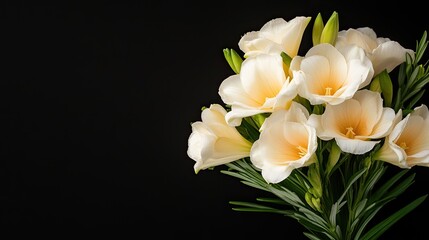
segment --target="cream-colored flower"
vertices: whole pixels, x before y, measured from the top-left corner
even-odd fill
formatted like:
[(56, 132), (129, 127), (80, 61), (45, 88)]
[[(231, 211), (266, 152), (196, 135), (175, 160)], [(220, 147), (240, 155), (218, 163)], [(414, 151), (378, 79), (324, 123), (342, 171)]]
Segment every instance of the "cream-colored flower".
[(219, 93), (223, 102), (231, 106), (231, 110), (227, 113), (226, 118), (229, 125), (234, 126), (240, 125), (242, 118), (262, 113), (272, 112), (277, 109), (287, 109), (293, 99), (297, 95), (296, 85), (290, 83), (290, 79), (285, 74), (283, 70), (283, 63), (280, 55), (259, 54), (248, 58), (243, 61), (240, 74), (233, 75), (224, 80), (219, 87)]
[(330, 140), (334, 138), (340, 149), (344, 152), (355, 154), (363, 154), (371, 150), (376, 144), (380, 142), (380, 138), (387, 136), (393, 128), (393, 124), (397, 116), (392, 108), (383, 107), (383, 102), (380, 93), (364, 89), (357, 91), (354, 97), (338, 105), (327, 105), (323, 114), (319, 115), (312, 114), (309, 118), (309, 124), (315, 127), (319, 138), (323, 140)]
[(291, 106), (289, 110), (279, 110), (272, 113), (265, 121), (259, 139), (255, 141), (251, 149), (250, 158), (255, 167), (259, 168), (264, 179), (269, 183), (279, 183), (288, 177), (293, 170), (299, 168), (307, 166), (313, 163), (315, 159), (315, 152), (317, 148), (317, 139), (316, 130), (306, 123), (307, 118), (305, 117), (308, 113), (303, 112), (303, 108), (296, 106), (300, 104), (294, 102)]
[(405, 61), (406, 53), (408, 53), (414, 58), (414, 51), (410, 49), (406, 49), (397, 42), (393, 41), (388, 38), (377, 37), (377, 36), (373, 29), (366, 27), (345, 30), (339, 31), (335, 47), (341, 47), (352, 44), (361, 47), (372, 62), (374, 70), (374, 74), (376, 75), (386, 69), (389, 73), (396, 67)]
[(390, 135), (386, 137), (384, 144), (374, 156), (374, 159), (385, 161), (402, 168), (410, 168), (417, 165), (422, 166), (429, 167), (429, 113), (426, 105), (422, 105), (415, 108), (413, 112), (409, 114), (397, 124), (395, 126)]
[(242, 36), (238, 44), (240, 49), (245, 53), (244, 57), (249, 57), (258, 54), (265, 53), (278, 55), (282, 52), (286, 53), (292, 58), (297, 55), (301, 42), (303, 34), (307, 26), (311, 19), (311, 17), (298, 16), (288, 22), (281, 18), (272, 19), (268, 22), (258, 31), (251, 31)]
[(298, 91), (301, 96), (308, 99), (310, 103), (314, 105), (327, 103), (333, 105), (339, 104), (348, 99), (352, 98), (356, 91), (364, 87), (369, 84), (373, 76), (373, 70), (371, 62), (365, 55), (364, 51), (360, 48), (356, 46), (351, 46), (345, 47), (339, 50), (330, 44), (323, 43), (314, 46), (308, 51), (304, 57), (298, 56), (292, 59), (290, 68), (293, 72), (293, 78), (300, 86)]
[(189, 157), (195, 161), (194, 168), (195, 173), (197, 173), (201, 170), (220, 165), (244, 158), (249, 156), (252, 144), (239, 133), (236, 128), (228, 125), (225, 120), (225, 116), (227, 112), (220, 104), (213, 104), (208, 108), (204, 109), (201, 114), (202, 121), (199, 121), (192, 123), (192, 132), (189, 137), (188, 142), (188, 148), (187, 153)]

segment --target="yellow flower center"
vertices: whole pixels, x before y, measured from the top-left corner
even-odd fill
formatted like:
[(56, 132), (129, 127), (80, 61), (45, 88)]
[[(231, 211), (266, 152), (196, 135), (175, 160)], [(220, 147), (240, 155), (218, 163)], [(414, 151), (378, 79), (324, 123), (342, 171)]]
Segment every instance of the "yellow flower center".
[(406, 141), (405, 143), (404, 141), (399, 144), (399, 145), (402, 149), (407, 150), (409, 148), (406, 143)]
[(346, 130), (347, 130), (346, 134), (345, 134), (347, 138), (354, 139), (354, 138), (356, 134), (353, 130), (354, 130), (353, 127), (347, 127)]
[(296, 146), (299, 151), (298, 156), (299, 154), (300, 159), (301, 158), (307, 154), (307, 149), (303, 147), (298, 145), (299, 146)]
[(327, 96), (331, 96), (332, 95), (331, 92), (332, 88), (330, 87), (326, 87), (325, 90), (325, 95)]

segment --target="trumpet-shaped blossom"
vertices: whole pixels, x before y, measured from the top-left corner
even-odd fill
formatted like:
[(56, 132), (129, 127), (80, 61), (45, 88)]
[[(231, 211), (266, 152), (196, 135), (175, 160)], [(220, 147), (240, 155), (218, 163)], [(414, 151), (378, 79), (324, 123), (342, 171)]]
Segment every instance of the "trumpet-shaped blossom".
[(422, 166), (429, 167), (429, 113), (426, 105), (422, 105), (415, 108), (413, 112), (409, 114), (397, 124), (396, 124), (391, 133), (387, 136), (383, 145), (374, 156), (375, 159), (385, 161), (402, 168), (410, 168), (417, 165)]
[(242, 118), (262, 113), (272, 112), (277, 109), (287, 109), (293, 99), (297, 94), (296, 85), (290, 82), (290, 78), (286, 76), (283, 67), (283, 62), (280, 55), (262, 54), (250, 57), (244, 60), (242, 64), (240, 74), (233, 75), (224, 80), (219, 87), (219, 93), (224, 103), (231, 105), (231, 110), (226, 115), (226, 119), (229, 125), (234, 126), (240, 125)]
[(294, 80), (299, 86), (298, 94), (307, 99), (314, 105), (328, 103), (326, 104), (336, 105), (341, 103), (348, 99), (352, 98), (356, 91), (368, 85), (373, 76), (373, 70), (371, 62), (365, 55), (364, 51), (360, 48), (356, 46), (350, 46), (338, 49), (330, 44), (324, 43), (313, 46), (304, 57), (298, 56), (292, 59), (290, 68), (293, 72)]
[(194, 168), (195, 173), (198, 173), (200, 170), (224, 164), (247, 157), (249, 157), (252, 144), (239, 133), (236, 128), (228, 125), (225, 120), (225, 116), (227, 112), (220, 104), (213, 104), (208, 108), (204, 109), (201, 114), (202, 121), (199, 121), (192, 123), (192, 131), (188, 139), (188, 148), (187, 153), (189, 157), (195, 161)]
[(278, 55), (282, 52), (287, 53), (291, 58), (297, 55), (305, 29), (310, 21), (311, 17), (298, 16), (288, 22), (281, 18), (272, 19), (268, 22), (258, 31), (251, 31), (242, 36), (238, 44), (240, 49), (245, 53), (245, 58), (258, 54), (265, 53)]
[(335, 139), (340, 149), (344, 152), (355, 154), (363, 154), (371, 150), (380, 141), (379, 139), (388, 135), (392, 129), (395, 121), (399, 115), (395, 115), (394, 109), (383, 107), (383, 100), (380, 93), (364, 89), (357, 91), (354, 97), (338, 105), (327, 105), (323, 114), (319, 115), (312, 114), (309, 118), (309, 123), (317, 129), (318, 137), (324, 140), (328, 140)]
[(295, 101), (288, 110), (279, 110), (272, 113), (265, 121), (259, 139), (255, 141), (251, 149), (250, 159), (254, 166), (260, 169), (263, 178), (269, 183), (279, 183), (288, 177), (294, 169), (304, 167), (313, 163), (315, 159), (315, 152), (317, 148), (317, 139), (316, 130), (312, 127), (306, 124), (307, 118), (307, 114), (305, 108), (299, 107)]
[(401, 63), (405, 61), (407, 52), (414, 58), (414, 50), (403, 48), (397, 41), (393, 41), (388, 38), (377, 37), (377, 36), (373, 29), (368, 27), (363, 27), (355, 29), (351, 28), (347, 30), (339, 31), (335, 47), (342, 47), (348, 45), (356, 45), (363, 49), (373, 65), (375, 76), (384, 70), (390, 72)]

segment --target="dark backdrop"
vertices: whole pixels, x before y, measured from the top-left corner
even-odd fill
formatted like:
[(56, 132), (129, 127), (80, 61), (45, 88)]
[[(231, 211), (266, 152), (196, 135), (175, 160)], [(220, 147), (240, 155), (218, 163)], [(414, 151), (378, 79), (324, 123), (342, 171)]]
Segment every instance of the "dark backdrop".
[[(72, 228), (71, 232), (108, 226), (136, 231), (142, 236), (150, 233), (166, 236), (197, 238), (228, 236), (304, 239), (301, 226), (291, 219), (282, 216), (254, 213), (240, 213), (232, 211), (228, 201), (233, 200), (251, 201), (262, 194), (215, 170), (202, 171), (196, 176), (193, 170), (194, 161), (186, 155), (188, 137), (191, 132), (190, 123), (200, 119), (200, 107), (222, 102), (217, 92), (220, 82), (233, 73), (223, 58), (222, 48), (238, 48), (238, 40), (246, 32), (260, 29), (264, 23), (279, 16), (287, 20), (299, 15), (315, 17), (320, 11), (326, 20), (334, 10), (339, 13), (340, 29), (370, 26), (380, 36), (399, 41), (405, 47), (414, 49), (416, 41), (429, 26), (424, 8), (410, 1), (391, 3), (352, 1), (315, 1), (289, 1), (249, 3), (211, 2), (192, 3), (179, 1), (169, 3), (160, 1), (98, 2), (27, 3), (19, 1), (5, 1), (0, 3), (2, 76), (0, 80), (0, 117), (1, 121), (0, 142), (0, 220), (2, 227), (25, 229), (34, 227), (50, 233), (53, 229)], [(423, 221), (429, 213), (429, 202), (427, 201), (398, 223), (382, 239), (389, 239), (405, 232), (413, 239), (423, 239), (428, 221)], [(388, 216), (391, 211), (413, 199), (428, 192), (429, 168), (412, 168), (417, 173), (414, 185), (390, 207), (381, 212), (379, 216)], [(307, 29), (302, 48), (309, 47), (310, 35)]]

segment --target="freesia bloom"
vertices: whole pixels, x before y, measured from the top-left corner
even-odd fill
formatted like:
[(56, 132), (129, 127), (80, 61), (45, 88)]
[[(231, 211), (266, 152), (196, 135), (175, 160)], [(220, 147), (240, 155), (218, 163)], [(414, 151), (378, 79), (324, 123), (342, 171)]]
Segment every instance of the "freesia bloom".
[(244, 60), (242, 64), (240, 74), (233, 75), (224, 80), (219, 87), (219, 93), (224, 103), (231, 105), (231, 110), (226, 115), (226, 119), (229, 125), (234, 126), (240, 125), (242, 118), (262, 113), (272, 112), (277, 109), (287, 109), (293, 99), (297, 95), (296, 85), (290, 83), (290, 78), (285, 75), (283, 68), (283, 62), (280, 55), (262, 54), (250, 57)]
[(297, 56), (292, 60), (290, 68), (293, 72), (294, 80), (300, 85), (298, 92), (302, 97), (306, 98), (314, 105), (326, 103), (333, 105), (339, 104), (352, 97), (358, 89), (362, 88), (369, 84), (373, 74), (373, 70), (371, 62), (365, 55), (364, 51), (356, 46), (345, 47), (339, 50), (327, 43), (323, 43), (314, 46), (308, 51), (304, 57)]
[(199, 121), (192, 123), (192, 132), (189, 137), (188, 142), (188, 148), (187, 153), (189, 157), (195, 161), (194, 168), (195, 173), (197, 173), (201, 170), (231, 162), (249, 156), (252, 144), (241, 135), (236, 128), (228, 125), (225, 120), (225, 116), (227, 112), (220, 104), (213, 104), (208, 108), (204, 109), (201, 114), (202, 121)]
[(265, 53), (278, 55), (282, 52), (287, 53), (291, 58), (297, 55), (301, 42), (303, 34), (307, 26), (311, 19), (311, 17), (298, 16), (288, 22), (280, 17), (269, 21), (258, 31), (251, 31), (242, 36), (238, 44), (240, 49), (245, 53), (245, 58), (258, 54)]
[(255, 141), (251, 149), (250, 158), (252, 162), (257, 168), (261, 169), (261, 173), (264, 179), (269, 183), (277, 183), (282, 181), (287, 178), (294, 169), (304, 167), (313, 163), (315, 158), (314, 154), (317, 148), (317, 139), (316, 130), (312, 127), (306, 124), (308, 113), (302, 108), (298, 106), (298, 103), (294, 102), (291, 106), (289, 110), (279, 110), (272, 113), (265, 121), (259, 139)]
[(330, 140), (334, 138), (340, 149), (344, 152), (355, 154), (363, 154), (371, 150), (381, 140), (376, 140), (387, 136), (391, 130), (396, 117), (394, 110), (383, 106), (383, 102), (380, 93), (364, 89), (357, 91), (354, 97), (338, 105), (326, 105), (326, 109), (322, 115), (318, 115), (312, 114), (308, 120), (311, 125), (316, 127), (318, 136), (323, 140)]
[(429, 113), (426, 105), (422, 105), (415, 108), (413, 112), (409, 114), (395, 126), (390, 135), (386, 137), (385, 143), (374, 156), (375, 159), (385, 161), (402, 168), (410, 168), (417, 165), (429, 167)]
[(400, 64), (405, 61), (406, 53), (408, 53), (412, 56), (414, 56), (414, 51), (410, 49), (406, 49), (397, 42), (393, 41), (388, 38), (377, 37), (377, 36), (373, 29), (366, 27), (365, 27), (355, 29), (351, 28), (346, 30), (339, 31), (335, 47), (340, 47), (351, 44), (356, 45), (362, 48), (371, 61), (373, 65), (374, 69), (374, 74), (376, 75), (386, 69), (388, 73), (390, 72), (396, 67)]

